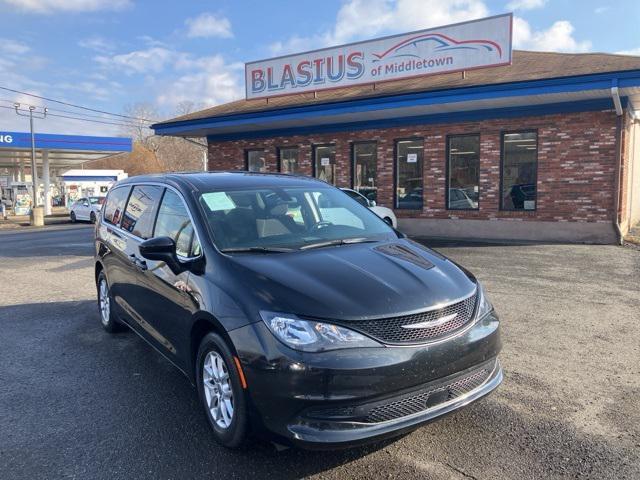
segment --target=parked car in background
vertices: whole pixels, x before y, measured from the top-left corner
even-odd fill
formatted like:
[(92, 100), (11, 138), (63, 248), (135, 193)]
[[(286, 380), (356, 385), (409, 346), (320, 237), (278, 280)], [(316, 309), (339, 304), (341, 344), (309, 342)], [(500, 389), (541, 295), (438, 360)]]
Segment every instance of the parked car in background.
[(379, 206), (375, 202), (368, 199), (360, 193), (354, 190), (346, 188), (341, 188), (342, 191), (362, 205), (368, 208), (390, 225), (395, 228), (397, 228), (397, 219), (393, 211), (387, 207)]
[[(373, 440), (400, 435), (486, 396), (503, 381), (498, 355), (501, 348), (498, 317), (479, 282), (471, 273), (436, 252), (406, 238), (335, 187), (308, 177), (238, 172), (137, 176), (119, 182), (111, 189), (95, 229), (95, 275), (101, 324), (110, 333), (126, 324), (189, 377), (197, 389), (203, 411), (217, 442), (228, 447), (239, 447), (250, 431), (267, 433), (279, 443), (309, 447), (349, 447)], [(121, 399), (137, 406), (140, 399)]]
[(508, 209), (529, 210), (535, 210), (536, 192), (536, 188), (535, 184), (529, 183), (527, 184), (517, 184), (513, 185), (505, 196), (503, 202), (503, 206)]
[(89, 221), (94, 224), (98, 217), (103, 204), (105, 200), (105, 197), (93, 196), (88, 197), (82, 197), (73, 203), (70, 208), (70, 216), (71, 222), (82, 221)]
[(478, 206), (477, 202), (474, 202), (464, 190), (459, 188), (449, 188), (449, 209), (476, 209)]

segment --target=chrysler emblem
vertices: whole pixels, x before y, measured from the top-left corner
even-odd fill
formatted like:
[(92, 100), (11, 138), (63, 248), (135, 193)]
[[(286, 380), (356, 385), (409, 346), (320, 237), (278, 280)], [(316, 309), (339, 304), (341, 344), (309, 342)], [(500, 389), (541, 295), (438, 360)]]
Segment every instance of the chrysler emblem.
[(444, 324), (454, 319), (459, 314), (454, 313), (449, 315), (438, 318), (434, 320), (417, 323), (405, 325), (402, 325), (401, 328), (408, 329), (418, 329), (433, 328)]

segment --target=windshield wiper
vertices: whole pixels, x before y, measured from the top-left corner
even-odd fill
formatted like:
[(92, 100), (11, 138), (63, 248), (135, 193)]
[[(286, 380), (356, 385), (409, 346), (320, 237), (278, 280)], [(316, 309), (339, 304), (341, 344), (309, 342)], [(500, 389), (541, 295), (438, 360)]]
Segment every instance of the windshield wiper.
[(353, 244), (362, 243), (374, 243), (378, 241), (373, 239), (363, 238), (349, 238), (345, 239), (338, 239), (326, 241), (319, 242), (305, 245), (299, 248), (302, 250), (334, 246)]
[(290, 248), (280, 247), (271, 247), (254, 246), (250, 247), (227, 248), (220, 251), (223, 253), (245, 253), (249, 252), (266, 253), (284, 253), (294, 251)]

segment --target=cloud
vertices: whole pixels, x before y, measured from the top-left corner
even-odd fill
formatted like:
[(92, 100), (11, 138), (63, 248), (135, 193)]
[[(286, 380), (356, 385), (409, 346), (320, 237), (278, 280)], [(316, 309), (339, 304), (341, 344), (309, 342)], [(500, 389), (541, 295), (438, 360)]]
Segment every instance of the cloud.
[(15, 56), (24, 54), (30, 51), (30, 47), (24, 43), (10, 39), (0, 38), (0, 52), (6, 55)]
[(534, 31), (528, 23), (523, 19), (519, 17), (514, 17), (513, 34), (513, 43), (515, 48), (538, 51), (573, 52), (585, 52), (590, 50), (592, 45), (589, 40), (579, 41), (573, 37), (574, 27), (569, 21), (561, 20), (554, 22), (548, 29), (544, 30)]
[(314, 48), (324, 47), (344, 43), (361, 38), (370, 38), (375, 35), (383, 33), (405, 32), (485, 17), (490, 12), (482, 0), (454, 0), (446, 2), (439, 0), (399, 0), (395, 2), (387, 0), (350, 0), (342, 6), (338, 12), (334, 26), (330, 29), (307, 37), (293, 36), (286, 40), (269, 45), (272, 54), (289, 53)]
[(105, 68), (122, 70), (125, 74), (144, 73), (158, 73), (163, 71), (168, 65), (177, 60), (178, 54), (174, 51), (164, 47), (152, 47), (147, 49), (132, 51), (127, 53), (108, 56), (102, 55), (94, 57), (95, 61)]
[[(48, 96), (73, 102), (78, 99), (68, 98), (69, 94), (74, 95), (80, 88), (90, 94), (93, 90), (92, 85), (83, 81), (71, 84), (51, 84), (41, 81), (34, 80), (21, 73), (20, 65), (6, 60), (0, 57), (0, 78), (14, 89), (31, 93), (42, 96)], [(46, 133), (59, 133), (93, 135), (114, 135), (119, 133), (120, 127), (50, 116), (43, 120), (36, 120), (36, 131)], [(0, 108), (0, 130), (11, 131), (29, 131), (28, 119), (18, 117), (13, 109)], [(0, 105), (11, 107), (14, 101), (24, 106), (31, 105), (43, 106), (48, 104), (49, 107), (60, 108), (61, 107), (27, 95), (3, 92), (4, 98)]]
[(121, 71), (128, 75), (144, 75), (147, 86), (151, 93), (155, 92), (157, 103), (163, 107), (172, 108), (185, 101), (214, 105), (234, 100), (243, 97), (243, 63), (226, 63), (222, 55), (200, 56), (164, 47), (150, 47), (150, 48), (109, 56), (104, 55), (95, 57), (99, 65), (103, 67), (105, 72)]
[(204, 38), (214, 37), (223, 38), (229, 38), (233, 37), (230, 21), (225, 17), (217, 17), (210, 13), (203, 13), (197, 17), (188, 19), (184, 22), (188, 28), (187, 36), (191, 38), (201, 37)]
[(595, 14), (600, 14), (604, 13), (610, 9), (610, 7), (608, 6), (601, 6), (594, 9), (594, 11)]
[(615, 52), (617, 54), (623, 55), (640, 56), (640, 47), (637, 48)]
[(81, 40), (77, 43), (80, 47), (96, 51), (102, 53), (110, 53), (114, 51), (116, 47), (116, 43), (109, 40), (99, 36), (94, 36)]
[(87, 12), (105, 10), (119, 10), (131, 6), (130, 0), (0, 0), (0, 2), (10, 5), (23, 12), (43, 14), (59, 12)]
[(171, 88), (164, 89), (157, 99), (160, 106), (173, 108), (182, 102), (191, 102), (200, 103), (211, 106), (236, 100), (243, 97), (242, 78), (243, 64), (226, 64), (223, 58), (219, 55), (208, 57), (202, 57), (192, 62), (193, 71), (180, 76), (171, 82)]
[(547, 3), (547, 0), (513, 0), (506, 5), (507, 10), (530, 10), (534, 9), (541, 8)]

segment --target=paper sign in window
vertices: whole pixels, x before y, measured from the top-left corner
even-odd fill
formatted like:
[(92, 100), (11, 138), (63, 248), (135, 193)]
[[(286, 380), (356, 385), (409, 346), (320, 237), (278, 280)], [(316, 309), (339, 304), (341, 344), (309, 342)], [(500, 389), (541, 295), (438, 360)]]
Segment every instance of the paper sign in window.
[(407, 154), (407, 163), (417, 163), (417, 154), (415, 153), (411, 153)]
[(215, 211), (230, 210), (236, 208), (236, 205), (226, 192), (212, 192), (201, 195), (210, 210)]

